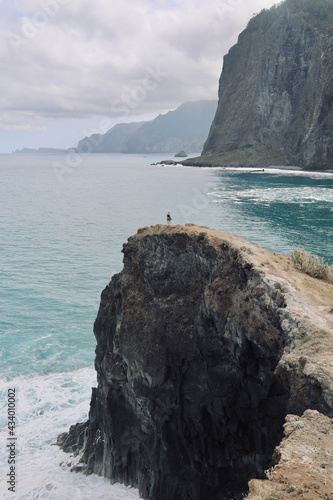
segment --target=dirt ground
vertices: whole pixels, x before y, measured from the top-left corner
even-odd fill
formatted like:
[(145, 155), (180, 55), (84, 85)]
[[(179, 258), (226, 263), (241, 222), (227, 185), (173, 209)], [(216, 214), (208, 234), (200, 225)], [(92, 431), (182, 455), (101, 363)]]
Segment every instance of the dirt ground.
[(267, 472), (268, 481), (252, 480), (249, 485), (250, 491), (247, 500), (275, 500), (296, 498), (306, 500), (328, 499), (333, 500), (333, 420), (324, 416), (317, 411), (307, 410), (301, 418), (294, 415), (287, 415), (284, 429), (285, 437), (276, 449), (276, 457), (279, 461), (277, 465)]

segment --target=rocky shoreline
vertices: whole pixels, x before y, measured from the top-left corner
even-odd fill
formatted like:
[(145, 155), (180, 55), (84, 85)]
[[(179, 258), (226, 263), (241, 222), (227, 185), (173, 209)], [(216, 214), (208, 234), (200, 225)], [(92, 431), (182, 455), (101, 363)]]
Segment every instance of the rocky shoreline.
[[(210, 499), (242, 499), (248, 488), (248, 481), (264, 480), (266, 469), (279, 466), (280, 457), (274, 451), (283, 441), (285, 419), (292, 413), (299, 420), (311, 410), (328, 421), (333, 417), (333, 316), (330, 312), (333, 302), (333, 285), (305, 276), (294, 269), (288, 256), (279, 256), (237, 237), (194, 225), (178, 226), (157, 225), (139, 230), (124, 246), (124, 270), (113, 278), (102, 294), (100, 307), (94, 328), (97, 343), (95, 364), (98, 377), (98, 388), (93, 390), (88, 422), (74, 425), (69, 432), (59, 436), (58, 445), (73, 455), (82, 454), (80, 469), (86, 473), (96, 473), (138, 488), (142, 498), (154, 500)], [(261, 485), (250, 484), (250, 498), (257, 498)], [(327, 457), (327, 469), (332, 473), (332, 457)], [(325, 437), (333, 440), (330, 432)]]

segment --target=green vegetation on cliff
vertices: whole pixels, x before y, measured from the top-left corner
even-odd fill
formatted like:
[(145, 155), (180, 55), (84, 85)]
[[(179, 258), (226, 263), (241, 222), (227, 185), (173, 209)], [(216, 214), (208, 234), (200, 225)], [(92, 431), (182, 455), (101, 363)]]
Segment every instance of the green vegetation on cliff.
[(251, 18), (247, 26), (247, 31), (252, 32), (257, 31), (255, 30), (261, 29), (264, 33), (271, 27), (274, 22), (278, 20), (281, 14), (282, 5), (275, 5), (268, 9), (264, 9), (258, 14)]
[(226, 151), (222, 153), (209, 153), (196, 158), (192, 158), (182, 161), (181, 163), (186, 166), (190, 166), (221, 167), (225, 166), (232, 167), (266, 167), (274, 165), (275, 166), (287, 166), (288, 164), (285, 156), (281, 151), (275, 150), (269, 145), (265, 144), (249, 144), (239, 148)]
[(301, 16), (306, 22), (315, 27), (324, 35), (333, 35), (333, 0), (286, 0), (285, 2), (275, 5), (268, 9), (264, 9), (250, 20), (246, 28), (250, 31), (255, 31), (260, 28), (264, 33), (271, 27), (274, 22), (278, 21), (285, 8), (287, 7), (290, 13)]
[(333, 0), (287, 0), (286, 4), (289, 10), (294, 14), (298, 14), (303, 17), (303, 19), (311, 25), (317, 28), (322, 34), (331, 36), (333, 33)]

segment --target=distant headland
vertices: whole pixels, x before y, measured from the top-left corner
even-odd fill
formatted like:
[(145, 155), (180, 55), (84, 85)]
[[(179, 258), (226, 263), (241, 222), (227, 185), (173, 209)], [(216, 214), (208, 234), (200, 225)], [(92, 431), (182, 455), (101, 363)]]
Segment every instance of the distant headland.
[(217, 100), (204, 100), (184, 103), (176, 109), (147, 122), (118, 123), (104, 134), (94, 134), (79, 141), (77, 146), (67, 149), (45, 148), (34, 149), (26, 148), (13, 152), (17, 154), (65, 154), (74, 152), (80, 154), (105, 153), (116, 153), (141, 154), (160, 153), (175, 154), (180, 151), (185, 151), (195, 153), (201, 152), (206, 139), (217, 107)]

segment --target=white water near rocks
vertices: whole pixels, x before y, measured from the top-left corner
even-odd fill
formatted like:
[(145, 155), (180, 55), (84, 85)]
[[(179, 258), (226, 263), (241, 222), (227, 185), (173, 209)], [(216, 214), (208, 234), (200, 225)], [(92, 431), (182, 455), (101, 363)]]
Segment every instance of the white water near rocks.
[[(252, 171), (150, 166), (164, 156), (120, 155), (93, 155), (81, 158), (74, 167), (65, 156), (37, 156), (1, 155), (0, 160), (0, 341), (1, 441), (0, 488), (5, 498), (28, 499), (139, 499), (137, 490), (120, 485), (111, 485), (107, 479), (70, 472), (70, 467), (76, 461), (53, 445), (61, 432), (67, 431), (70, 425), (87, 419), (91, 389), (96, 383), (94, 360), (95, 341), (92, 330), (99, 304), (100, 293), (112, 276), (122, 268), (122, 244), (140, 227), (165, 222), (165, 215), (170, 209), (174, 224), (196, 223), (241, 236), (279, 253), (289, 253), (294, 245), (301, 246), (328, 259), (333, 252), (333, 174), (278, 170)], [(7, 489), (9, 443), (15, 437), (15, 495)], [(15, 436), (9, 435), (8, 404), (8, 389), (16, 390)]]

